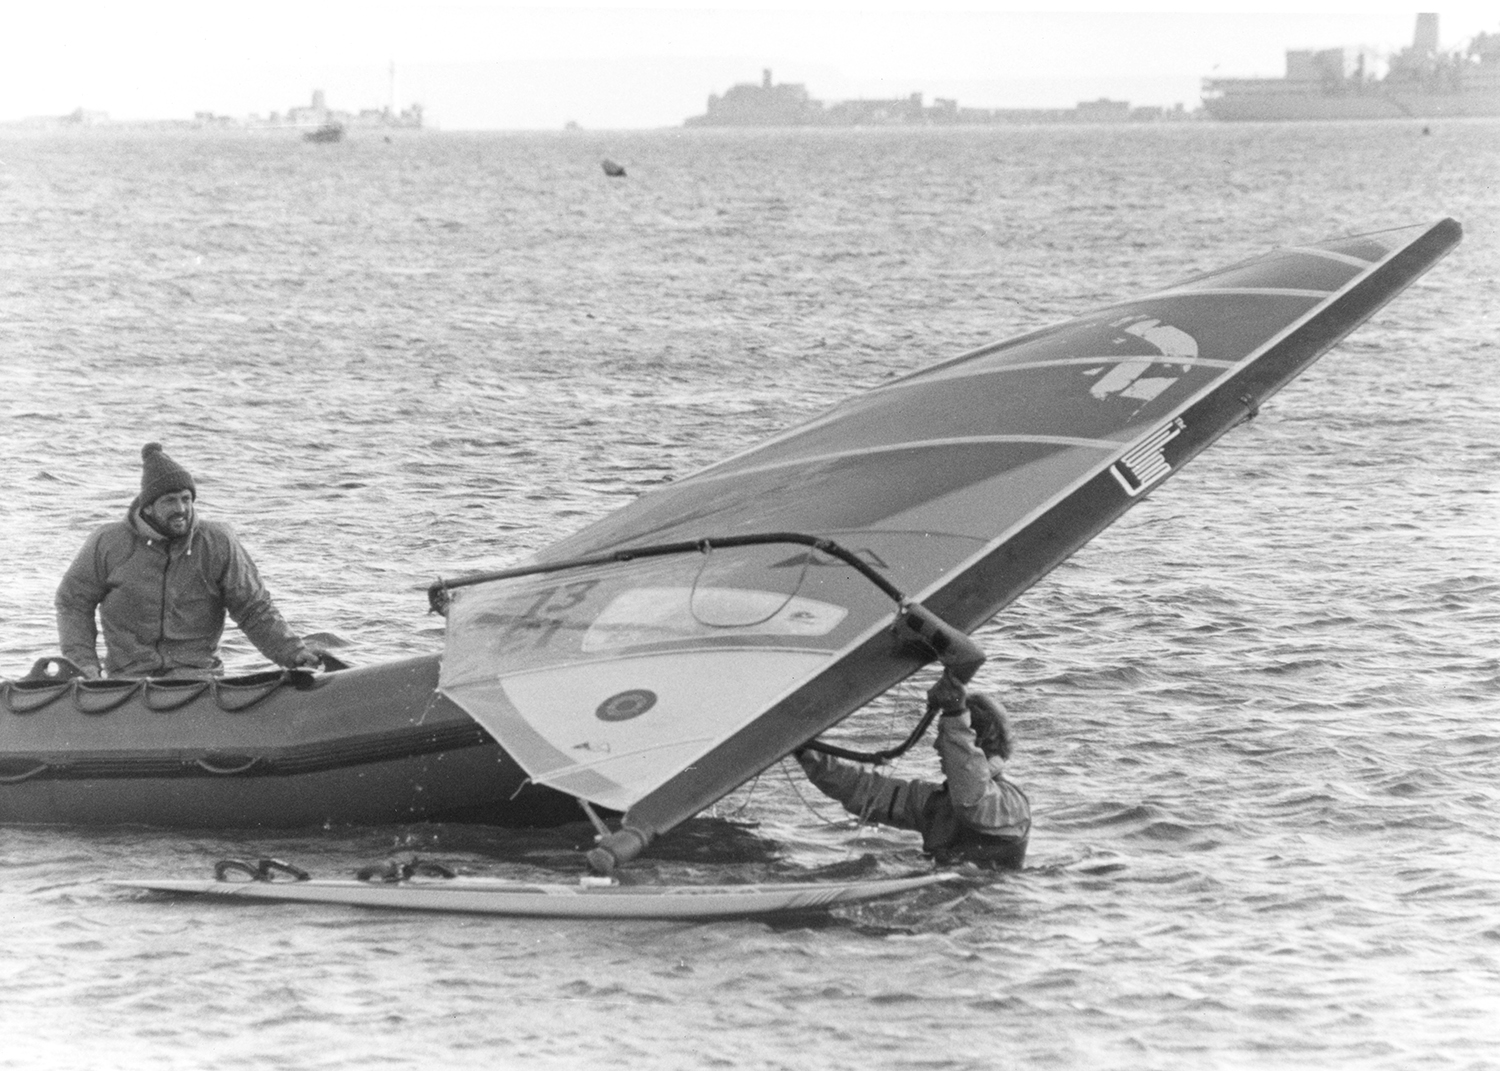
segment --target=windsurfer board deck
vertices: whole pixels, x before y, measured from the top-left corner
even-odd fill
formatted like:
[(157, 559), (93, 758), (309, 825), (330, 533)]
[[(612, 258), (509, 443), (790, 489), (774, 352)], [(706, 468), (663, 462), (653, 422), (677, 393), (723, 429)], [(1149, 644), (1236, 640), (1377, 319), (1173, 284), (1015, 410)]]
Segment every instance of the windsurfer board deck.
[(413, 879), (398, 883), (373, 883), (355, 880), (258, 881), (250, 882), (186, 879), (135, 879), (111, 881), (111, 885), (151, 891), (247, 901), (307, 902), (420, 911), (526, 917), (672, 920), (735, 918), (816, 911), (895, 895), (957, 878), (953, 873), (936, 873), (903, 878), (845, 882), (720, 885), (535, 884), (481, 878)]

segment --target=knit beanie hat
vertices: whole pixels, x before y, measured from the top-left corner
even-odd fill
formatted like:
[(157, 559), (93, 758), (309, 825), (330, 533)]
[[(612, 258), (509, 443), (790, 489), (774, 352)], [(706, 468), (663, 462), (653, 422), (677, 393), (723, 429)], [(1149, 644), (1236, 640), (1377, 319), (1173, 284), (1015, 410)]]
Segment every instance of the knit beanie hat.
[(148, 505), (163, 495), (185, 490), (190, 491), (196, 500), (196, 485), (191, 475), (181, 466), (164, 453), (162, 445), (156, 442), (145, 444), (142, 450), (143, 469), (142, 473), (140, 501), (142, 505)]

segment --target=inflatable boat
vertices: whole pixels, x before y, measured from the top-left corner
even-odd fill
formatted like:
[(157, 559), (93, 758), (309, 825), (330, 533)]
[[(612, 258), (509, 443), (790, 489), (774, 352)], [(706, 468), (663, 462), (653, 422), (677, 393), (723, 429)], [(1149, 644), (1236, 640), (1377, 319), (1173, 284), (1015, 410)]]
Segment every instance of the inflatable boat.
[(188, 828), (283, 828), (449, 821), (515, 826), (553, 825), (582, 818), (575, 799), (529, 783), (524, 772), (468, 714), (438, 692), (438, 655), (336, 671), (281, 670), (221, 679), (85, 679), (62, 658), (41, 659), (25, 678), (0, 682), (0, 824), (143, 825)]

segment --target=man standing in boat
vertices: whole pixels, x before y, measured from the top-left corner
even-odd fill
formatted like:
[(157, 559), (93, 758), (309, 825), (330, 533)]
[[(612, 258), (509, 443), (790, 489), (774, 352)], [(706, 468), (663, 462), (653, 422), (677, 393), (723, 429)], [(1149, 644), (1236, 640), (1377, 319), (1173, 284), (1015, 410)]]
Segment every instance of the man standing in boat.
[(227, 612), (266, 658), (282, 666), (315, 668), (321, 657), (292, 631), (272, 602), (248, 554), (228, 526), (195, 516), (196, 484), (188, 471), (165, 454), (159, 442), (144, 446), (141, 491), (123, 519), (103, 526), (92, 533), (65, 574), (55, 599), (62, 654), (92, 679), (102, 675), (97, 649), (96, 610), (108, 651), (103, 670), (111, 677), (211, 676), (223, 671), (218, 649)]
[(928, 693), (929, 703), (942, 711), (935, 743), (945, 781), (938, 783), (885, 776), (863, 766), (804, 747), (795, 754), (813, 784), (862, 820), (921, 832), (924, 850), (942, 864), (969, 862), (983, 866), (1019, 869), (1023, 864), (1031, 827), (1029, 801), (1021, 790), (1003, 777), (1002, 769), (1012, 750), (1012, 738), (1003, 708), (983, 693), (968, 693), (963, 685), (946, 672)]

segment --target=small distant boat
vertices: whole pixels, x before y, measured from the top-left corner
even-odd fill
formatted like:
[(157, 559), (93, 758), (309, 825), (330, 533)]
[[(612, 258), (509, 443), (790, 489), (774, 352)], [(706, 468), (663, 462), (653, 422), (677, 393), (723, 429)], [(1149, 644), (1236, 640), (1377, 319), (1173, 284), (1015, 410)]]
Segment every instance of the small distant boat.
[(304, 134), (304, 140), (317, 143), (335, 143), (341, 141), (345, 134), (345, 129), (341, 123), (328, 123)]
[(626, 177), (626, 171), (624, 167), (611, 159), (606, 158), (602, 162), (602, 167), (605, 174), (610, 177)]

